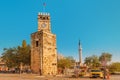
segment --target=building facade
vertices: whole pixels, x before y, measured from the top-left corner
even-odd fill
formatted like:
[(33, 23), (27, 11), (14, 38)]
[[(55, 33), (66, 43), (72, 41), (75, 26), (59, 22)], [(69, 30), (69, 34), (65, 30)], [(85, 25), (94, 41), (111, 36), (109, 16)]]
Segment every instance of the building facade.
[(54, 34), (52, 34), (51, 30), (50, 15), (49, 13), (39, 13), (38, 16), (38, 31), (34, 33), (31, 34), (31, 69), (34, 73), (38, 73), (42, 75), (56, 75), (57, 73), (57, 55), (56, 40), (56, 35)]

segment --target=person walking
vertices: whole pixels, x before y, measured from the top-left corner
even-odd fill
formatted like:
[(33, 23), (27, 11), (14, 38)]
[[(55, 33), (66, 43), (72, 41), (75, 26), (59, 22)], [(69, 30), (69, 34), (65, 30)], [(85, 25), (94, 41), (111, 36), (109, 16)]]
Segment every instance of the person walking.
[(107, 72), (106, 77), (107, 78), (105, 79), (110, 80), (110, 74), (108, 69), (106, 69), (106, 74)]

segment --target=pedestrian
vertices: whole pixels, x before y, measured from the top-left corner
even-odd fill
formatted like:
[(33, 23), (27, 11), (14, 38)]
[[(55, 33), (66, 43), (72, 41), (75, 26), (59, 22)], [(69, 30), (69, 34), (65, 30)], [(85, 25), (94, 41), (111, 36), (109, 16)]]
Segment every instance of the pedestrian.
[(106, 76), (107, 80), (110, 80), (110, 76), (109, 71), (110, 70), (106, 69), (106, 74), (107, 72)]

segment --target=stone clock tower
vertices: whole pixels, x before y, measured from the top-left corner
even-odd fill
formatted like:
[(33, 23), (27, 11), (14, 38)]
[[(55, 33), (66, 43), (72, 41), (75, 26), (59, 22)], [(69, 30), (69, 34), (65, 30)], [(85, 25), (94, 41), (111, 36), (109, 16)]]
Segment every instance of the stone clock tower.
[(57, 52), (56, 48), (57, 50), (56, 45), (56, 35), (51, 33), (50, 17), (50, 14), (48, 13), (39, 13), (38, 16), (38, 31), (34, 33), (31, 34), (31, 69), (34, 73), (38, 73), (42, 75), (56, 75), (57, 73)]

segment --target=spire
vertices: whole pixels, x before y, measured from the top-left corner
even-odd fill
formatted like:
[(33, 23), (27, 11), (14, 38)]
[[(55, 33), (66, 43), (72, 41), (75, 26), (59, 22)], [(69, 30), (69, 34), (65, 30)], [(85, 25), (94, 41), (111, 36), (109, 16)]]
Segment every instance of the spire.
[(80, 40), (79, 41), (79, 49), (81, 49), (82, 48)]
[(80, 39), (79, 41), (79, 48), (80, 46)]
[(79, 50), (78, 48), (79, 52), (79, 61), (81, 65), (82, 63), (82, 49), (81, 44), (79, 39)]

